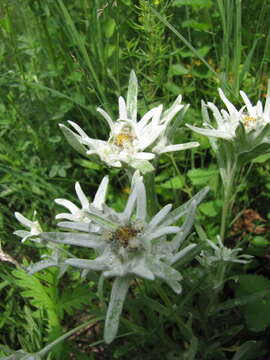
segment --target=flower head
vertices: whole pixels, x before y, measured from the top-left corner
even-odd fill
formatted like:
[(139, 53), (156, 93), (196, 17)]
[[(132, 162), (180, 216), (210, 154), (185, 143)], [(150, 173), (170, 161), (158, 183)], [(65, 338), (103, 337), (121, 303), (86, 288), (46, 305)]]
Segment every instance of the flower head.
[(22, 238), (22, 242), (25, 242), (28, 238), (32, 237), (36, 237), (40, 235), (42, 232), (41, 226), (40, 225), (38, 221), (32, 221), (23, 216), (21, 213), (17, 212), (14, 213), (16, 214), (14, 214), (17, 220), (24, 226), (29, 228), (30, 230), (31, 231), (19, 230), (15, 231), (14, 234)]
[(119, 167), (126, 165), (139, 170), (144, 173), (154, 168), (149, 161), (155, 158), (157, 154), (191, 148), (200, 145), (196, 142), (192, 142), (184, 144), (171, 145), (169, 139), (169, 131), (171, 122), (175, 115), (186, 108), (181, 102), (183, 97), (179, 96), (170, 108), (163, 112), (163, 106), (160, 105), (150, 110), (137, 122), (137, 99), (138, 85), (136, 76), (134, 71), (131, 71), (127, 97), (127, 102), (123, 97), (119, 96), (119, 115), (117, 120), (113, 121), (109, 114), (99, 107), (97, 111), (104, 117), (108, 124), (110, 129), (110, 134), (107, 141), (90, 138), (76, 123), (69, 121), (76, 133), (60, 123), (60, 126), (70, 144), (77, 150), (87, 155), (97, 155), (107, 166)]
[[(92, 205), (86, 210), (87, 216), (96, 225), (95, 229), (84, 226), (85, 218), (79, 222), (77, 218), (69, 222), (59, 222), (59, 226), (64, 228), (81, 231), (79, 233), (55, 232), (42, 234), (42, 238), (49, 241), (94, 248), (99, 255), (95, 260), (79, 259), (68, 259), (65, 263), (84, 269), (102, 271), (105, 277), (123, 277), (131, 275), (137, 275), (152, 280), (156, 277), (161, 277), (172, 284), (175, 291), (180, 292), (179, 281), (181, 277), (170, 267), (178, 258), (178, 249), (183, 240), (179, 240), (179, 232), (183, 237), (182, 228), (173, 224), (182, 216), (190, 212), (189, 223), (189, 230), (192, 223), (195, 209), (203, 194), (198, 195), (185, 207), (181, 207), (171, 212), (172, 207), (170, 204), (161, 209), (150, 221), (147, 216), (145, 188), (141, 176), (135, 173), (131, 188), (131, 192), (124, 211), (119, 213), (106, 206), (102, 210)], [(173, 241), (167, 241), (167, 235), (178, 234)], [(161, 268), (165, 270), (161, 276)]]
[[(84, 210), (86, 217), (92, 220), (91, 226), (85, 222), (85, 216), (79, 222), (77, 217), (69, 217), (70, 222), (61, 222), (57, 225), (63, 228), (72, 230), (72, 232), (50, 232), (41, 234), (42, 239), (50, 243), (74, 245), (94, 249), (97, 255), (95, 259), (83, 259), (72, 257), (64, 260), (64, 264), (78, 268), (84, 271), (101, 271), (104, 277), (114, 277), (111, 299), (107, 314), (105, 325), (105, 341), (109, 343), (113, 340), (117, 332), (119, 318), (131, 278), (136, 276), (150, 280), (159, 278), (166, 282), (177, 294), (181, 293), (181, 275), (172, 265), (194, 248), (196, 244), (190, 244), (182, 249), (183, 242), (189, 233), (194, 220), (196, 208), (209, 189), (204, 189), (185, 204), (172, 211), (172, 205), (168, 204), (159, 211), (151, 220), (148, 216), (146, 205), (146, 193), (144, 183), (139, 173), (135, 172), (132, 181), (130, 194), (123, 212), (117, 212), (104, 204), (101, 209), (91, 204)], [(39, 265), (33, 265), (31, 272), (48, 265), (47, 261), (41, 261)], [(182, 226), (177, 225), (177, 221), (183, 216), (187, 216)], [(58, 266), (56, 261), (50, 260), (51, 266)]]
[[(221, 89), (218, 90), (220, 97), (226, 106), (227, 110), (223, 109), (219, 110), (216, 105), (210, 102), (206, 104), (202, 101), (202, 111), (204, 120), (203, 124), (205, 128), (200, 128), (187, 124), (187, 126), (196, 132), (203, 135), (229, 140), (233, 140), (237, 138), (237, 130), (240, 124), (243, 125), (246, 134), (251, 134), (253, 139), (259, 136), (266, 125), (270, 124), (270, 89), (269, 87), (264, 109), (260, 100), (254, 107), (244, 91), (240, 91), (240, 94), (244, 101), (244, 106), (239, 110), (228, 100)], [(217, 124), (217, 128), (213, 127), (209, 118), (208, 111), (209, 108), (212, 112)]]
[(212, 242), (214, 241), (209, 240), (207, 241), (209, 246), (213, 251), (210, 253), (203, 251), (201, 252), (200, 256), (197, 257), (197, 260), (203, 265), (210, 266), (214, 263), (221, 262), (219, 261), (228, 262), (240, 263), (244, 264), (248, 263), (253, 257), (253, 256), (246, 254), (239, 254), (240, 251), (242, 251), (242, 248), (236, 248), (232, 249), (227, 247), (222, 243), (221, 239), (218, 235), (217, 238), (217, 243)]

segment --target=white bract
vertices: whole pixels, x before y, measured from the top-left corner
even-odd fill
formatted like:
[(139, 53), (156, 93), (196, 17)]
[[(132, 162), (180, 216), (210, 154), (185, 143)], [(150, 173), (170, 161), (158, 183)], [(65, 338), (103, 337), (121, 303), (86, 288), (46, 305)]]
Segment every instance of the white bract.
[[(227, 140), (234, 140), (237, 136), (236, 130), (241, 123), (244, 127), (246, 135), (247, 134), (252, 132), (253, 137), (259, 136), (261, 132), (267, 124), (270, 124), (270, 93), (269, 88), (264, 109), (261, 101), (258, 101), (256, 105), (253, 106), (250, 101), (245, 92), (241, 91), (239, 92), (244, 101), (245, 105), (239, 110), (228, 100), (221, 89), (218, 89), (220, 97), (226, 106), (227, 110), (221, 109), (220, 111), (216, 105), (210, 102), (206, 104), (202, 101), (203, 124), (205, 128), (201, 128), (187, 124), (188, 127), (200, 134), (212, 137), (221, 138)], [(208, 108), (211, 110), (215, 119), (217, 124), (217, 128), (213, 127), (209, 118), (208, 112)]]
[(126, 165), (139, 170), (143, 173), (154, 169), (149, 161), (155, 158), (157, 154), (188, 149), (200, 145), (196, 142), (191, 142), (183, 144), (171, 145), (169, 137), (171, 126), (171, 122), (175, 115), (181, 111), (183, 111), (188, 107), (181, 104), (182, 96), (178, 96), (174, 103), (170, 108), (163, 112), (163, 106), (160, 105), (150, 110), (137, 122), (137, 99), (138, 85), (136, 76), (134, 71), (131, 71), (127, 97), (127, 102), (123, 97), (119, 96), (119, 116), (117, 120), (113, 121), (109, 114), (99, 107), (97, 111), (104, 117), (108, 124), (110, 129), (110, 134), (107, 141), (91, 138), (82, 130), (80, 126), (70, 120), (69, 123), (76, 132), (72, 131), (64, 125), (60, 124), (61, 129), (69, 142), (75, 149), (86, 155), (97, 155), (106, 165), (114, 167), (119, 167)]
[[(82, 217), (81, 223), (75, 216), (74, 221), (62, 222), (58, 224), (61, 228), (71, 229), (73, 232), (50, 232), (41, 234), (41, 238), (45, 241), (61, 244), (75, 245), (94, 249), (97, 255), (95, 259), (68, 258), (64, 263), (86, 271), (101, 271), (104, 277), (115, 277), (105, 326), (105, 339), (108, 343), (112, 341), (116, 335), (120, 316), (124, 300), (132, 277), (136, 276), (150, 280), (157, 278), (164, 280), (177, 293), (181, 293), (181, 274), (171, 266), (194, 248), (196, 244), (189, 244), (186, 248), (181, 248), (183, 242), (190, 230), (194, 220), (196, 208), (205, 195), (208, 189), (203, 190), (185, 204), (172, 211), (172, 205), (168, 204), (164, 207), (150, 220), (147, 215), (145, 187), (141, 177), (137, 171), (132, 178), (131, 191), (127, 203), (123, 212), (119, 213), (104, 204), (101, 210), (91, 204), (84, 211), (96, 227), (89, 227)], [(186, 220), (181, 227), (175, 224), (181, 216), (186, 216)], [(173, 236), (172, 240), (167, 238)]]
[(32, 221), (28, 219), (20, 213), (19, 212), (15, 212), (15, 214), (14, 214), (16, 218), (21, 224), (30, 229), (30, 231), (20, 230), (15, 231), (14, 234), (22, 238), (22, 242), (25, 242), (28, 238), (32, 237), (36, 237), (40, 235), (42, 232), (41, 226), (40, 225), (38, 221)]
[(80, 208), (69, 200), (65, 199), (55, 199), (56, 203), (65, 207), (71, 212), (69, 213), (61, 213), (56, 215), (55, 219), (66, 219), (75, 222), (80, 222), (90, 224), (91, 220), (88, 215), (87, 215), (91, 207), (95, 208), (102, 211), (105, 200), (107, 190), (108, 186), (108, 176), (105, 176), (101, 182), (92, 203), (90, 203), (88, 199), (82, 190), (78, 181), (75, 185), (75, 190), (78, 198), (81, 204), (81, 208)]

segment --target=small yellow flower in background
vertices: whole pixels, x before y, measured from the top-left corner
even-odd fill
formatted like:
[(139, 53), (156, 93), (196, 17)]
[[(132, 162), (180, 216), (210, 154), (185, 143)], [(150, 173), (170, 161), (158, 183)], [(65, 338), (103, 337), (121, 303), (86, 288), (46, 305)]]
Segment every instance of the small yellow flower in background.
[(127, 187), (123, 188), (122, 192), (126, 194), (130, 194), (131, 190), (131, 188), (130, 187)]

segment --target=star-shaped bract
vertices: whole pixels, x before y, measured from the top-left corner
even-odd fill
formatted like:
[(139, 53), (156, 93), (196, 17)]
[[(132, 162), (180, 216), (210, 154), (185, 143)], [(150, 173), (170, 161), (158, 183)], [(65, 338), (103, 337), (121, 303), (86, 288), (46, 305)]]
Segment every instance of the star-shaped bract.
[(152, 165), (149, 161), (154, 159), (157, 155), (163, 153), (188, 149), (200, 145), (196, 142), (192, 142), (174, 145), (170, 143), (170, 137), (171, 121), (180, 110), (184, 112), (187, 107), (181, 104), (182, 96), (179, 95), (171, 107), (163, 112), (163, 105), (155, 107), (149, 111), (137, 122), (137, 104), (138, 82), (134, 71), (131, 71), (127, 97), (127, 102), (123, 97), (119, 96), (119, 116), (117, 120), (113, 121), (109, 114), (101, 108), (97, 108), (97, 111), (104, 117), (108, 124), (110, 129), (110, 134), (107, 141), (90, 138), (79, 125), (71, 121), (68, 122), (76, 132), (61, 124), (60, 126), (70, 144), (78, 151), (86, 155), (97, 155), (102, 162), (109, 166), (116, 167), (128, 166), (145, 173), (153, 169)]
[[(94, 259), (88, 259), (70, 258), (65, 261), (66, 264), (76, 267), (85, 271), (93, 270), (102, 272), (103, 276), (115, 278), (112, 291), (110, 303), (105, 324), (105, 339), (108, 343), (112, 341), (117, 333), (119, 318), (130, 281), (134, 277), (139, 277), (151, 280), (158, 278), (162, 279), (177, 293), (181, 293), (181, 274), (171, 266), (197, 245), (191, 244), (182, 249), (182, 243), (188, 234), (193, 223), (196, 207), (205, 195), (207, 189), (200, 192), (185, 204), (172, 211), (172, 204), (164, 206), (151, 220), (147, 216), (145, 187), (141, 176), (136, 172), (133, 177), (131, 187), (131, 192), (127, 201), (124, 211), (119, 213), (105, 205), (100, 209), (90, 205), (87, 215), (96, 226), (95, 230), (86, 227), (85, 222), (71, 221), (58, 223), (60, 227), (73, 230), (73, 232), (57, 232), (45, 233), (41, 235), (43, 240), (55, 243), (81, 246), (94, 249), (98, 256)], [(181, 216), (187, 216), (183, 226), (175, 225)], [(173, 239), (167, 239), (173, 235)]]

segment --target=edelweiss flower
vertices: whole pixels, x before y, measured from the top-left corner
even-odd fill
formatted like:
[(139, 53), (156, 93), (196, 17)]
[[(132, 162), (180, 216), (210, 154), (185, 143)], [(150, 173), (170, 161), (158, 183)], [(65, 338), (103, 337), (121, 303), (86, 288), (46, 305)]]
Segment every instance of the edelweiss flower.
[(42, 232), (41, 226), (40, 225), (38, 221), (32, 221), (28, 219), (18, 212), (15, 212), (15, 216), (20, 223), (26, 227), (30, 228), (30, 231), (20, 230), (15, 231), (14, 234), (22, 238), (22, 242), (25, 242), (28, 238), (33, 237), (35, 237), (41, 234)]
[(249, 262), (253, 257), (253, 256), (246, 254), (240, 254), (239, 256), (239, 252), (242, 251), (242, 248), (236, 248), (232, 249), (225, 246), (222, 242), (220, 236), (217, 236), (217, 243), (213, 243), (215, 242), (209, 240), (207, 241), (209, 246), (214, 250), (214, 253), (211, 255), (203, 251), (201, 252), (200, 256), (197, 257), (197, 259), (202, 265), (206, 265), (208, 266), (220, 261), (227, 262), (241, 263), (245, 264)]
[[(206, 104), (202, 101), (203, 124), (206, 128), (200, 128), (187, 124), (187, 126), (196, 132), (203, 135), (230, 140), (237, 138), (237, 129), (240, 124), (244, 125), (245, 133), (252, 135), (253, 139), (259, 136), (267, 124), (270, 124), (270, 88), (268, 91), (264, 110), (261, 101), (258, 101), (255, 106), (252, 105), (245, 92), (241, 91), (240, 92), (245, 104), (239, 111), (235, 107), (226, 97), (221, 89), (218, 89), (220, 97), (226, 106), (227, 110), (222, 109), (221, 112), (211, 101)], [(210, 121), (207, 108), (211, 110), (217, 123), (217, 129), (213, 128)]]
[[(108, 343), (112, 341), (116, 335), (120, 316), (124, 300), (132, 277), (137, 276), (151, 280), (159, 278), (165, 281), (176, 293), (180, 293), (182, 289), (180, 283), (182, 275), (171, 266), (197, 245), (191, 244), (184, 249), (180, 249), (184, 240), (188, 234), (193, 223), (196, 207), (205, 195), (207, 190), (202, 191), (193, 197), (190, 201), (171, 212), (172, 204), (167, 205), (158, 212), (150, 221), (147, 216), (145, 186), (137, 171), (133, 177), (130, 194), (124, 211), (119, 213), (104, 205), (102, 211), (90, 205), (89, 210), (85, 210), (96, 226), (95, 231), (87, 229), (84, 222), (58, 223), (59, 226), (73, 230), (73, 232), (51, 232), (42, 234), (42, 239), (53, 243), (75, 245), (95, 249), (98, 255), (94, 260), (86, 259), (70, 258), (65, 261), (66, 264), (85, 270), (101, 271), (105, 277), (115, 277), (108, 311), (105, 326), (105, 339)], [(182, 226), (174, 225), (181, 216), (186, 216), (186, 220)], [(168, 241), (167, 236), (175, 234), (173, 239)]]
[(87, 155), (97, 155), (105, 163), (109, 166), (120, 167), (125, 164), (143, 172), (143, 173), (153, 169), (149, 161), (155, 158), (157, 154), (167, 152), (183, 150), (198, 146), (197, 142), (173, 145), (169, 143), (168, 132), (169, 126), (174, 116), (180, 111), (187, 107), (181, 104), (182, 97), (178, 96), (173, 105), (168, 109), (162, 113), (163, 109), (162, 104), (148, 111), (137, 123), (137, 97), (138, 85), (136, 76), (134, 71), (131, 71), (128, 91), (126, 103), (123, 97), (119, 97), (119, 118), (114, 122), (107, 112), (98, 107), (97, 110), (106, 120), (110, 128), (110, 135), (107, 141), (90, 138), (76, 123), (69, 121), (69, 123), (76, 131), (76, 133), (71, 130), (64, 125), (60, 124), (61, 129), (69, 142), (75, 149)]

